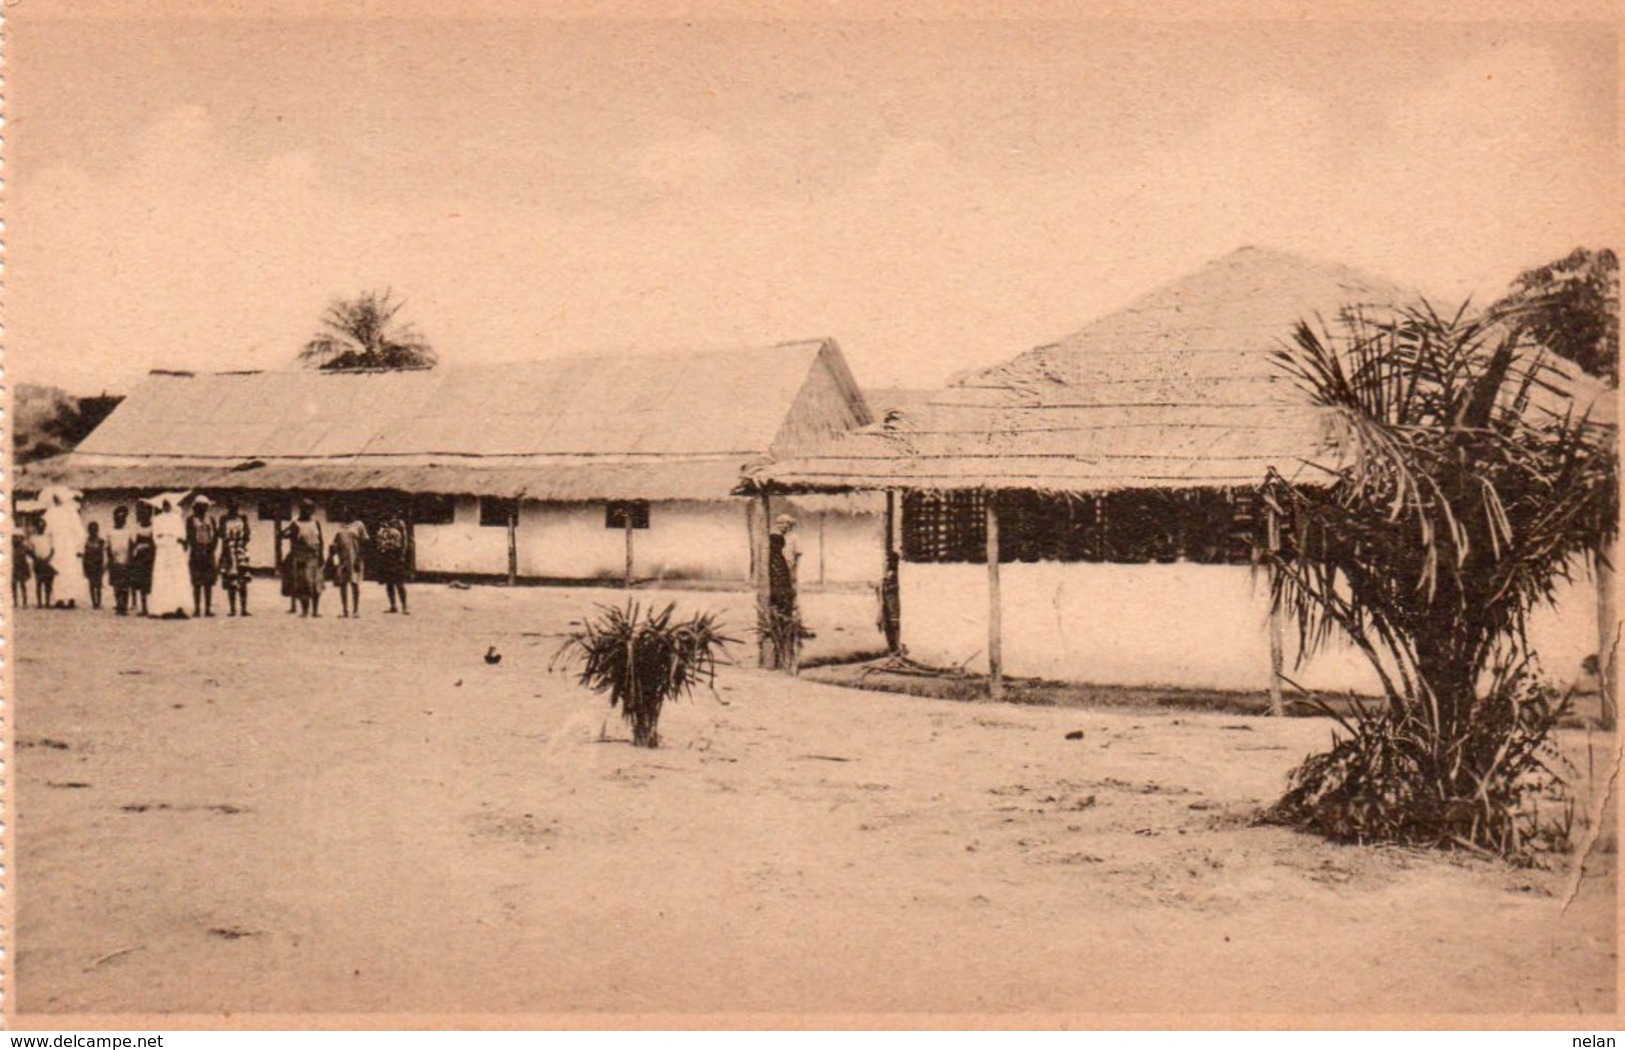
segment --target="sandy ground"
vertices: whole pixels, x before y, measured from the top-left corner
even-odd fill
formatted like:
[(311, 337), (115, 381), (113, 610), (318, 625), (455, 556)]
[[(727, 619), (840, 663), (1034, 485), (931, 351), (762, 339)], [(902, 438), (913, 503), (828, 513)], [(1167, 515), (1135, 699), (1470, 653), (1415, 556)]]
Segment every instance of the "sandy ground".
[[(1342, 1026), (1378, 1014), (1612, 1013), (1617, 1003), (1613, 843), (1594, 855), (1570, 907), (1561, 907), (1571, 876), (1415, 851), (1340, 847), (1248, 821), (1293, 763), (1328, 738), (1326, 723), (1172, 711), (1071, 710), (943, 701), (846, 690), (740, 668), (725, 672), (718, 692), (667, 708), (661, 751), (635, 750), (601, 700), (547, 667), (563, 623), (613, 591), (418, 588), (412, 618), (385, 616), (373, 587), (363, 620), (298, 621), (265, 596), (254, 619), (164, 623), (28, 610), (17, 615), (17, 1007), (24, 1013), (786, 1013), (1012, 1012), (1081, 1015), (1316, 1014)], [(870, 600), (858, 594), (810, 597), (819, 646), (868, 645)], [(679, 600), (744, 621), (745, 595), (688, 593)], [(491, 643), (505, 655), (495, 668), (479, 658)]]

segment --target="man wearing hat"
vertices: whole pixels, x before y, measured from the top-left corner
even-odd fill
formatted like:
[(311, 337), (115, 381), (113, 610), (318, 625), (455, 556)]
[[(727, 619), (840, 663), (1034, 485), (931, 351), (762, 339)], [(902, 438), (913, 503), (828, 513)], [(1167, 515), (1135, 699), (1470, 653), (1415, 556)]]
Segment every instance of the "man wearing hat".
[(207, 514), (212, 504), (207, 496), (199, 494), (192, 500), (191, 513), (186, 522), (185, 544), (188, 552), (188, 566), (193, 593), (194, 617), (202, 616), (213, 617), (212, 596), (218, 573), (219, 525)]
[(786, 513), (775, 517), (769, 540), (769, 604), (776, 621), (800, 633), (797, 594), (798, 569), (801, 555), (794, 533), (796, 525), (795, 519)]

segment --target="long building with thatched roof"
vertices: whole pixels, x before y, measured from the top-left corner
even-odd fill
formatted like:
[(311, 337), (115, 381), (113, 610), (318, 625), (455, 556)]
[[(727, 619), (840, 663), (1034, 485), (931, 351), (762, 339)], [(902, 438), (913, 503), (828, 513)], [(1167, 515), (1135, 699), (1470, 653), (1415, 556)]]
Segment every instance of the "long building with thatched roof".
[[(107, 518), (114, 504), (151, 491), (194, 489), (251, 503), (266, 526), (255, 530), (253, 555), (260, 566), (273, 564), (274, 522), (287, 516), (293, 494), (310, 495), (328, 520), (370, 519), (397, 508), (412, 522), (419, 571), (555, 579), (747, 579), (750, 571), (749, 502), (733, 495), (743, 468), (770, 455), (790, 455), (872, 419), (836, 342), (823, 339), (739, 351), (571, 358), (398, 372), (318, 372), (152, 373), (73, 453), (29, 466), (19, 487), (64, 483), (87, 491), (89, 517)], [(834, 580), (878, 576), (879, 519), (854, 500), (812, 502), (812, 569)]]
[[(1051, 344), (965, 376), (929, 397), (804, 453), (781, 456), (749, 473), (751, 484), (764, 496), (806, 492), (886, 491), (894, 511), (901, 638), (910, 655), (927, 663), (1101, 683), (1248, 689), (1280, 686), (1279, 667), (1294, 655), (1272, 650), (1264, 580), (1252, 570), (1268, 529), (1254, 497), (1270, 469), (1300, 481), (1314, 476), (1328, 454), (1327, 421), (1273, 360), (1300, 320), (1331, 320), (1352, 307), (1374, 314), (1416, 295), (1391, 282), (1281, 252), (1244, 247)], [(1332, 651), (1292, 675), (1316, 688), (1368, 689), (1376, 683), (1361, 657)], [(1595, 649), (1595, 632), (1565, 624), (1537, 623), (1549, 667), (1567, 674)], [(1566, 608), (1588, 610), (1592, 600), (1579, 595)], [(1612, 402), (1604, 398), (1594, 407), (1612, 421)]]

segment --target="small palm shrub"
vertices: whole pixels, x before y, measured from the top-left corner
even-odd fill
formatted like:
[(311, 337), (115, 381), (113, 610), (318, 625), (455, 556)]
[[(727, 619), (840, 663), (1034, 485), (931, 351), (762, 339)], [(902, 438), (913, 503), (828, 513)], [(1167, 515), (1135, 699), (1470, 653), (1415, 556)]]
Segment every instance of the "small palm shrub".
[(767, 642), (772, 653), (773, 667), (790, 671), (793, 675), (799, 671), (799, 658), (806, 629), (797, 612), (774, 609), (768, 611), (755, 630), (756, 635)]
[(602, 606), (600, 616), (582, 621), (579, 629), (569, 634), (554, 659), (579, 664), (578, 681), (593, 691), (608, 694), (611, 707), (618, 707), (632, 730), (634, 746), (659, 747), (658, 721), (664, 702), (691, 693), (697, 684), (713, 685), (717, 661), (727, 646), (737, 641), (724, 635), (720, 623), (712, 613), (698, 613), (682, 621), (675, 617), (675, 604), (644, 610), (635, 601), (624, 608)]
[(1336, 841), (1365, 844), (1379, 842), (1431, 848), (1458, 848), (1529, 861), (1541, 854), (1564, 850), (1574, 818), (1573, 801), (1567, 790), (1567, 768), (1550, 735), (1572, 705), (1524, 672), (1493, 685), (1479, 710), (1442, 749), (1431, 721), (1414, 708), (1368, 707), (1357, 704), (1349, 717), (1321, 704), (1323, 712), (1338, 721), (1342, 729), (1330, 750), (1311, 755), (1289, 775), (1287, 792), (1265, 813), (1265, 821), (1308, 829)]

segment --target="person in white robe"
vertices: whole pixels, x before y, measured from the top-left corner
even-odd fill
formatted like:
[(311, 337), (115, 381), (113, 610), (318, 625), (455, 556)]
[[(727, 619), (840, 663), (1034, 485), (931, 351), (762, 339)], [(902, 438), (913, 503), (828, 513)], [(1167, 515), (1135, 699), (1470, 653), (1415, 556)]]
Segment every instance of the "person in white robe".
[(170, 493), (148, 500), (157, 510), (153, 518), (152, 529), (156, 547), (148, 609), (150, 616), (177, 619), (187, 619), (193, 596), (185, 544), (186, 528), (181, 506), (186, 493)]
[(80, 514), (81, 494), (74, 490), (53, 485), (40, 493), (40, 501), (46, 505), (43, 515), (46, 531), (54, 551), (53, 564), (57, 571), (52, 604), (59, 608), (89, 608), (91, 604), (89, 588), (82, 561), (87, 533)]

